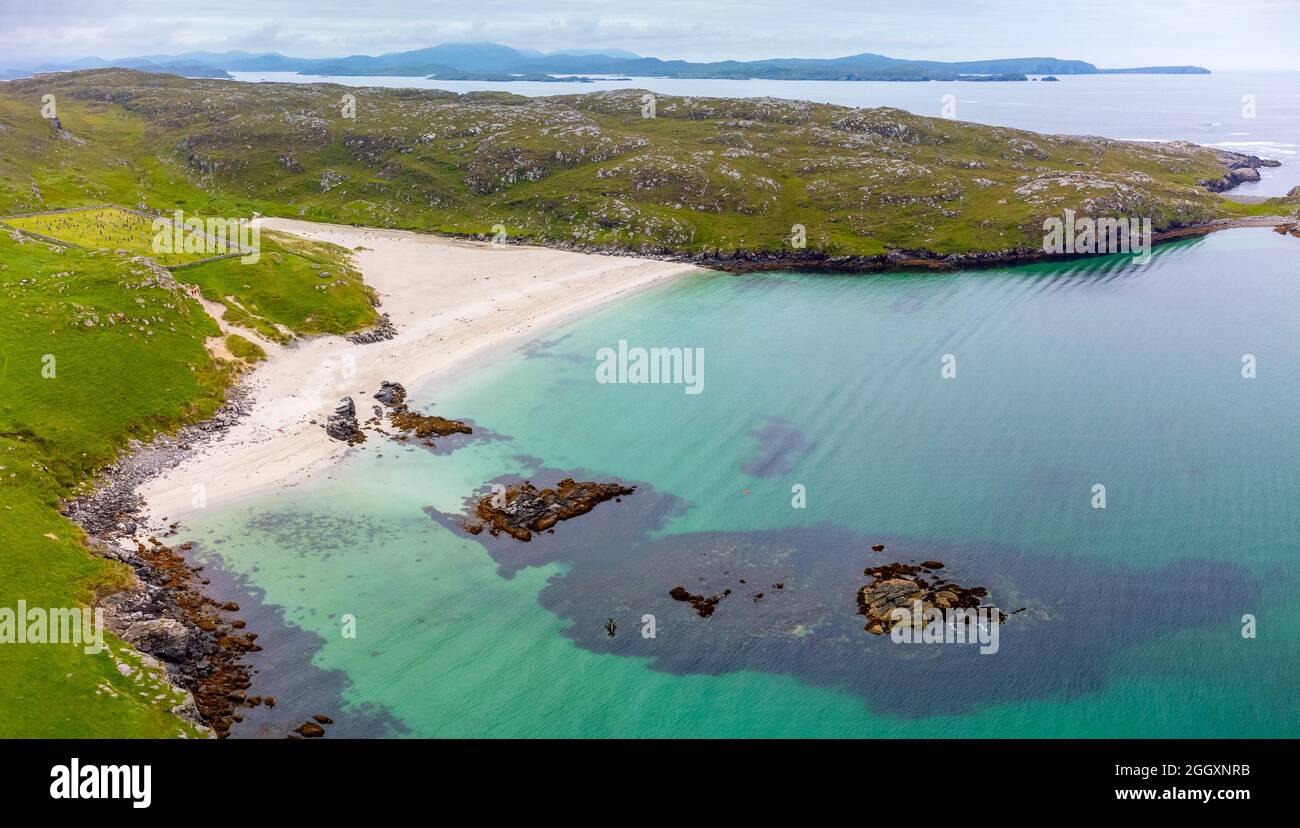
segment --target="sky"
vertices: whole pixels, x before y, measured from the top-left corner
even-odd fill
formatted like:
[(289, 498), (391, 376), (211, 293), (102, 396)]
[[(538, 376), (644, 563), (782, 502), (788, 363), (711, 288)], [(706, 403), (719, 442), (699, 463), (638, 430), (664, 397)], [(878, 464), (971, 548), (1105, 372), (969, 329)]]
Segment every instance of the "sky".
[(1300, 0), (852, 0), (477, 0), (459, 3), (407, 0), (0, 0), (0, 67), (93, 56), (113, 58), (203, 50), (274, 51), (297, 57), (328, 57), (398, 51), (456, 41), (490, 41), (539, 50), (618, 48), (665, 59), (708, 60), (786, 57), (836, 57), (865, 51), (911, 59), (957, 60), (1036, 56), (1086, 60), (1102, 67), (1192, 64), (1216, 70), (1300, 70)]

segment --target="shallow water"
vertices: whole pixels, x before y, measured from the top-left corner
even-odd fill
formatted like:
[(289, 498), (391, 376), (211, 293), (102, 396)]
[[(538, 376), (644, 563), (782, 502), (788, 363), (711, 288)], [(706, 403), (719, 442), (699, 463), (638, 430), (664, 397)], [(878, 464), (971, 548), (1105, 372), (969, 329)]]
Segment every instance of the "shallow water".
[[(340, 735), (511, 736), (1298, 736), (1300, 617), (1294, 564), (1300, 530), (1300, 410), (1297, 241), (1266, 230), (1237, 230), (1161, 247), (1146, 266), (1117, 257), (956, 274), (691, 276), (611, 306), (476, 366), (474, 373), (412, 389), (412, 403), (448, 417), (468, 417), (506, 439), (444, 444), (440, 455), (373, 437), (321, 480), (253, 502), (211, 508), (187, 535), (265, 605), (250, 615), (265, 647), (259, 680), (275, 687), (285, 723), (327, 711)], [(993, 603), (1016, 614), (1002, 627), (1000, 652), (985, 656), (964, 645), (903, 645), (864, 632), (854, 599), (868, 564), (936, 558), (957, 583), (989, 587)], [(566, 475), (633, 481), (640, 489), (527, 544), (455, 528), (466, 498), (497, 480), (552, 482)], [(623, 339), (634, 345), (703, 348), (704, 393), (688, 396), (681, 385), (599, 385), (594, 353)], [(707, 595), (733, 589), (707, 620), (666, 595), (677, 584)], [(1242, 378), (1242, 355), (1256, 357), (1257, 379)], [(1257, 638), (1241, 637), (1244, 614), (1257, 617)], [(941, 377), (943, 355), (956, 357), (956, 379)], [(356, 616), (356, 638), (340, 635), (344, 614)], [(1106, 509), (1093, 509), (1094, 484), (1106, 486)], [(806, 488), (806, 508), (792, 508), (792, 486)], [(644, 615), (655, 616), (656, 637), (641, 637)], [(266, 715), (237, 734), (268, 733)], [(314, 670), (293, 665), (310, 646)]]

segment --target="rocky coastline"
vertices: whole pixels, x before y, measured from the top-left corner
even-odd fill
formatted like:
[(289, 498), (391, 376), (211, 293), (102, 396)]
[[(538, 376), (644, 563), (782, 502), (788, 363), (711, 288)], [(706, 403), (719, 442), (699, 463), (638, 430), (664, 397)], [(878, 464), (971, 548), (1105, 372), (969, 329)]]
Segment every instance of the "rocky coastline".
[(244, 631), (245, 623), (234, 616), (239, 606), (219, 603), (203, 594), (202, 568), (191, 566), (180, 553), (189, 549), (189, 543), (173, 548), (158, 538), (175, 534), (176, 523), (146, 527), (143, 501), (136, 491), (141, 484), (174, 467), (216, 439), (250, 411), (254, 402), (246, 387), (238, 383), (227, 392), (227, 402), (209, 419), (180, 428), (175, 435), (160, 435), (148, 443), (132, 442), (119, 460), (101, 470), (88, 495), (65, 502), (61, 512), (88, 533), (87, 545), (93, 554), (125, 564), (134, 574), (128, 587), (97, 597), (109, 630), (163, 665), (173, 686), (187, 694), (188, 701), (173, 711), (223, 739), (233, 724), (241, 720), (240, 706), (275, 705), (275, 699), (246, 695), (252, 679), (242, 655), (258, 650), (256, 633)]
[[(548, 246), (577, 252), (629, 256), (692, 264), (699, 267), (737, 275), (774, 271), (817, 273), (867, 273), (887, 271), (933, 271), (942, 272), (995, 268), (1046, 262), (1093, 258), (1098, 254), (1046, 253), (1039, 247), (1020, 246), (998, 251), (946, 254), (925, 250), (896, 249), (874, 256), (836, 255), (816, 250), (757, 250), (711, 251), (685, 254), (662, 250), (628, 250), (594, 245), (561, 243)], [(1152, 234), (1153, 245), (1230, 229), (1258, 227), (1275, 228), (1296, 223), (1297, 213), (1232, 219), (1215, 219), (1205, 223), (1171, 226)]]
[[(174, 435), (162, 434), (147, 443), (132, 441), (119, 460), (101, 470), (86, 495), (64, 502), (61, 512), (87, 532), (87, 546), (94, 555), (126, 564), (134, 575), (127, 587), (95, 596), (95, 605), (104, 611), (105, 627), (163, 667), (171, 684), (185, 699), (171, 712), (206, 730), (212, 737), (225, 739), (251, 708), (277, 706), (275, 696), (253, 693), (253, 673), (245, 656), (260, 651), (257, 632), (248, 630), (237, 602), (219, 601), (207, 594), (203, 566), (191, 565), (183, 554), (193, 547), (188, 543), (172, 546), (160, 539), (175, 535), (178, 523), (168, 523), (165, 516), (153, 526), (147, 525), (145, 503), (137, 491), (142, 484), (175, 467), (215, 441), (251, 411), (255, 401), (244, 383), (237, 383), (227, 391), (227, 401), (210, 419), (181, 427)], [(325, 735), (324, 726), (334, 724), (330, 717), (318, 713), (283, 735), (287, 738), (317, 738)]]
[[(993, 251), (945, 254), (918, 248), (897, 248), (876, 256), (838, 255), (819, 250), (785, 248), (762, 250), (747, 249), (699, 251), (685, 253), (667, 248), (630, 249), (607, 244), (510, 238), (506, 244), (532, 244), (575, 252), (644, 258), (683, 263), (734, 274), (771, 271), (865, 273), (889, 270), (946, 271), (1001, 267), (1042, 262), (1088, 258), (1095, 254), (1047, 253), (1039, 247), (1019, 246)], [(1191, 224), (1172, 223), (1152, 233), (1153, 245), (1227, 229), (1250, 227), (1276, 227), (1295, 223), (1300, 216), (1300, 203), (1291, 207), (1289, 214), (1240, 218), (1222, 218)], [(1260, 181), (1259, 168), (1280, 167), (1281, 161), (1221, 150), (1224, 173), (1218, 178), (1200, 180), (1198, 186), (1211, 192), (1223, 194), (1243, 183)], [(479, 234), (467, 237), (481, 241), (490, 241), (490, 236)], [(1284, 198), (1295, 199), (1300, 188), (1295, 188)]]

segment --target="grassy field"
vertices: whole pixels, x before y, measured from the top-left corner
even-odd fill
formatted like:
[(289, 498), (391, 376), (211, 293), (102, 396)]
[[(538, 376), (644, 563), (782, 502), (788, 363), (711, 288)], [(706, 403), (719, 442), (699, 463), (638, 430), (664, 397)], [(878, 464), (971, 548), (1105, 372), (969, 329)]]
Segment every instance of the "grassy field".
[[(21, 598), (34, 607), (71, 607), (87, 603), (95, 592), (129, 577), (123, 566), (91, 556), (82, 543), (82, 531), (57, 513), (59, 501), (119, 452), (131, 437), (142, 438), (212, 412), (221, 402), (228, 372), (209, 358), (202, 342), (219, 332), (212, 320), (180, 291), (157, 284), (152, 271), (122, 256), (57, 248), (39, 242), (18, 243), (0, 233), (0, 479), (0, 551), (0, 606), (14, 608)], [(114, 638), (107, 653), (92, 656), (71, 645), (0, 645), (0, 736), (172, 736), (197, 733), (167, 711), (177, 702), (161, 684), (156, 670), (140, 669), (139, 656)], [(123, 660), (133, 669), (129, 678), (117, 668)]]
[(264, 360), (268, 357), (260, 346), (237, 334), (229, 334), (225, 340), (226, 346), (233, 356), (251, 365)]
[[(79, 212), (9, 219), (12, 225), (79, 246), (62, 247), (17, 236), (0, 226), (0, 553), (0, 607), (76, 607), (131, 577), (125, 567), (90, 555), (80, 529), (59, 515), (59, 504), (129, 443), (207, 416), (220, 405), (236, 366), (210, 357), (204, 341), (222, 334), (218, 326), (167, 274), (133, 257), (144, 255), (163, 265), (180, 266), (204, 256), (154, 254), (150, 219), (122, 209), (89, 209)], [(168, 711), (178, 702), (159, 671), (110, 634), (108, 651), (92, 656), (71, 645), (0, 645), (0, 737), (195, 737), (199, 732)], [(80, 143), (37, 134), (35, 142), (9, 144), (13, 101), (0, 94), (0, 190), (10, 187), (15, 168), (33, 183), (20, 203), (8, 200), (4, 212), (100, 205), (115, 200), (157, 210), (184, 209), (188, 215), (248, 216), (249, 208), (199, 190), (187, 175), (148, 157), (146, 136), (131, 117), (105, 116), (100, 123), (106, 140)], [(377, 320), (372, 296), (342, 248), (265, 233), (258, 262), (246, 265), (237, 258), (180, 267), (173, 276), (227, 307), (227, 319), (278, 341), (325, 332), (345, 334)], [(250, 364), (266, 356), (257, 344), (233, 334), (225, 340), (232, 355)], [(123, 164), (118, 141), (132, 147), (132, 165)]]
[(379, 317), (372, 300), (374, 294), (351, 263), (349, 252), (335, 245), (314, 242), (264, 230), (261, 235), (261, 256), (256, 263), (247, 264), (235, 257), (176, 270), (176, 279), (199, 286), (205, 298), (226, 305), (226, 320), (256, 331), (274, 341), (286, 342), (290, 334), (305, 335), (323, 333), (341, 334), (374, 324)]
[[(115, 207), (102, 207), (63, 212), (0, 218), (0, 222), (18, 229), (35, 233), (87, 249), (121, 251), (136, 255), (146, 255), (165, 267), (195, 262), (212, 256), (230, 254), (235, 248), (216, 236), (203, 242), (212, 249), (187, 252), (184, 248), (160, 251), (154, 243), (156, 232), (153, 228), (153, 219), (137, 213)], [(174, 248), (174, 234), (169, 233), (168, 246)]]

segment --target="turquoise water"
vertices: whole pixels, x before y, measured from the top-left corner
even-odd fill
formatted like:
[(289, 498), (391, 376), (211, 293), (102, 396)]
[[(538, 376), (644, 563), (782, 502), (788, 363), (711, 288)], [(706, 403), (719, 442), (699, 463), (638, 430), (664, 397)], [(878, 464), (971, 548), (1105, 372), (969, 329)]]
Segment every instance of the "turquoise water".
[[(448, 417), (469, 417), (492, 435), (439, 455), (372, 438), (322, 480), (238, 507), (211, 510), (188, 534), (270, 608), (260, 618), (267, 651), (255, 689), (274, 684), (286, 719), (329, 706), (341, 734), (439, 736), (735, 736), (1252, 737), (1300, 735), (1300, 613), (1294, 564), (1300, 532), (1299, 242), (1266, 230), (1237, 230), (1159, 248), (1147, 266), (1118, 257), (955, 274), (692, 276), (605, 308), (446, 381), (412, 389), (412, 403)], [(962, 646), (908, 647), (865, 633), (854, 602), (865, 565), (926, 558), (941, 559), (956, 582), (989, 587), (994, 604), (1017, 613), (1003, 626), (999, 653), (982, 656)], [(633, 481), (639, 491), (526, 544), (458, 531), (449, 516), (495, 479), (552, 482), (566, 475)], [(634, 345), (703, 348), (704, 393), (687, 396), (680, 385), (598, 385), (594, 353), (623, 339)], [(698, 593), (734, 589), (708, 620), (666, 596), (679, 583)], [(314, 671), (285, 668), (308, 640)], [(656, 638), (639, 635), (643, 614), (655, 615)], [(1242, 355), (1255, 356), (1257, 378), (1242, 378)], [(1257, 638), (1242, 638), (1244, 614), (1256, 616)], [(339, 633), (345, 613), (356, 616), (356, 638)], [(1106, 486), (1106, 509), (1093, 509), (1093, 485)], [(956, 357), (956, 378), (941, 377), (943, 355)], [(806, 487), (806, 508), (792, 508), (794, 485)]]

